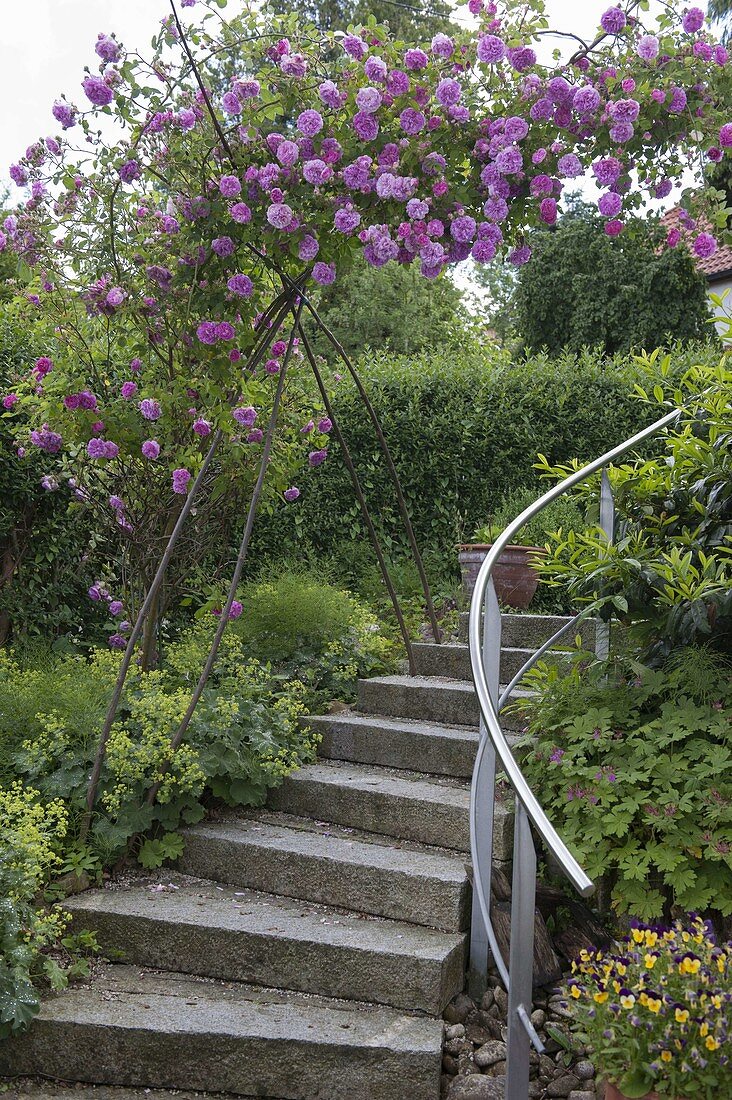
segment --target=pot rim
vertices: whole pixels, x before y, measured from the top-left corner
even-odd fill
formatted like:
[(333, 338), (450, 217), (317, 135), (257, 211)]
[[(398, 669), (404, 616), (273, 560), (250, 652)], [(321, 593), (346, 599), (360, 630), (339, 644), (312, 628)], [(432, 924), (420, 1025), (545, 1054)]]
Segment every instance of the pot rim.
[[(492, 543), (487, 544), (483, 543), (469, 543), (465, 544), (457, 544), (458, 552), (481, 551), (488, 551), (496, 544)], [(546, 555), (546, 547), (541, 547), (533, 545), (521, 544), (508, 544), (502, 549), (508, 550), (531, 551)]]

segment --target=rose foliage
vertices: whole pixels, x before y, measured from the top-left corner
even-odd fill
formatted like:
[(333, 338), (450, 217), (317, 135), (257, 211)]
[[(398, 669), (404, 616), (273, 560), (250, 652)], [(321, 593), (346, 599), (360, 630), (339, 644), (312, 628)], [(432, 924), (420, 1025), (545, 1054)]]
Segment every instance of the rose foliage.
[[(294, 16), (272, 17), (254, 5), (227, 22), (220, 14), (226, 0), (181, 0), (181, 12), (165, 18), (147, 59), (103, 33), (96, 42), (97, 68), (84, 74), (78, 94), (53, 103), (54, 133), (32, 143), (10, 173), (23, 194), (20, 207), (2, 222), (0, 248), (14, 249), (29, 280), (18, 317), (45, 332), (46, 353), (19, 369), (2, 401), (22, 454), (60, 455), (63, 474), (45, 479), (46, 489), (73, 493), (122, 543), (139, 590), (126, 596), (133, 606), (148, 581), (213, 437), (223, 436), (197, 503), (199, 526), (215, 526), (224, 501), (249, 494), (289, 340), (278, 313), (264, 313), (284, 286), (333, 283), (359, 250), (369, 265), (414, 264), (430, 280), (467, 257), (484, 264), (503, 254), (516, 266), (529, 261), (528, 229), (553, 222), (564, 185), (590, 170), (604, 191), (598, 205), (611, 238), (647, 199), (667, 195), (689, 166), (724, 157), (732, 142), (722, 95), (728, 55), (704, 27), (701, 11), (668, 4), (651, 26), (642, 3), (608, 9), (596, 38), (559, 69), (537, 62), (537, 47), (548, 29), (541, 0), (517, 7), (469, 0), (476, 28), (407, 47), (374, 21), (345, 35), (321, 34)], [(292, 474), (301, 464), (320, 465), (328, 455), (329, 419), (308, 404), (297, 383), (304, 360), (298, 344), (267, 477), (267, 505), (298, 500)], [(724, 214), (706, 193), (688, 217), (695, 252), (708, 256), (718, 245), (708, 226), (724, 224)], [(106, 598), (119, 622), (111, 643), (121, 646), (134, 608), (107, 588), (95, 585), (91, 598)], [(262, 333), (272, 340), (251, 358)]]

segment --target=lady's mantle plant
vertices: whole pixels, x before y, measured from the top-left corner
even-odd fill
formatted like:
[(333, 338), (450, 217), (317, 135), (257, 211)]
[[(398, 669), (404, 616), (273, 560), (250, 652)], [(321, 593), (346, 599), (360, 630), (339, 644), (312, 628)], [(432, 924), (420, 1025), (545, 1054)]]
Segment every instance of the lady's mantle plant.
[[(504, 252), (515, 265), (530, 259), (523, 233), (534, 224), (554, 222), (563, 186), (589, 169), (604, 191), (598, 203), (610, 237), (622, 232), (624, 216), (650, 198), (668, 195), (686, 167), (722, 158), (732, 143), (723, 97), (728, 52), (708, 35), (700, 9), (668, 5), (651, 27), (640, 4), (608, 8), (597, 36), (557, 70), (537, 62), (537, 45), (548, 30), (541, 0), (517, 8), (469, 0), (477, 29), (414, 46), (391, 40), (387, 27), (373, 24), (345, 35), (322, 35), (293, 16), (274, 20), (254, 6), (227, 23), (219, 14), (225, 0), (181, 0), (182, 13), (166, 17), (148, 60), (103, 33), (96, 42), (97, 68), (84, 76), (78, 94), (52, 104), (55, 133), (32, 144), (10, 173), (26, 199), (2, 225), (0, 247), (14, 249), (31, 278), (21, 317), (47, 331), (47, 352), (18, 373), (2, 404), (17, 427), (18, 452), (63, 456), (64, 477), (47, 476), (45, 486), (74, 494), (126, 548), (129, 569), (144, 592), (211, 443), (219, 448), (197, 495), (198, 531), (210, 530), (230, 493), (249, 495), (289, 340), (281, 331), (298, 288), (332, 283), (357, 249), (371, 265), (416, 263), (428, 279), (469, 256), (481, 264)], [(317, 466), (328, 456), (328, 420), (302, 411), (296, 346), (296, 356), (266, 477), (271, 498), (298, 499), (291, 472), (302, 461)], [(116, 624), (109, 644), (123, 647), (133, 612), (134, 585), (125, 600), (98, 584), (89, 595), (106, 601)], [(697, 226), (690, 212), (694, 251), (707, 256), (717, 247), (713, 234)], [(724, 224), (724, 215), (699, 201), (714, 224)]]
[(568, 1006), (592, 1052), (592, 1056), (605, 1078), (616, 1083), (627, 1097), (643, 1097), (653, 1088), (670, 1100), (714, 1100), (732, 1094), (732, 1061), (729, 1057), (730, 1012), (732, 1008), (732, 944), (718, 944), (709, 923), (695, 918), (688, 926), (678, 921), (670, 928), (635, 926), (617, 950), (609, 954), (582, 952), (572, 968), (572, 977), (567, 985)]

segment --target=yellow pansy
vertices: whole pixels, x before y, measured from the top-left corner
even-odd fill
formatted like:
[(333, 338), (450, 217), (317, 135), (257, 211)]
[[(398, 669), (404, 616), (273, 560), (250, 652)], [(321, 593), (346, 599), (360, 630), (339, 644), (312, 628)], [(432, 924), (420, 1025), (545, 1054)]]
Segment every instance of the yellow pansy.
[(662, 1005), (662, 1000), (649, 997), (647, 1000), (647, 1006), (650, 1011), (655, 1014), (659, 1012)]
[(648, 953), (646, 953), (644, 957), (644, 962), (647, 969), (652, 969), (655, 965), (657, 961), (658, 956)]
[(629, 1009), (633, 1007), (635, 1003), (635, 998), (631, 993), (631, 995), (620, 996), (620, 1002), (622, 1007)]
[(604, 1003), (608, 998), (609, 994), (605, 991), (599, 991), (594, 994), (594, 1000), (598, 1003)]
[(576, 999), (580, 998), (581, 994), (579, 987), (575, 985), (571, 987), (570, 992), (571, 996)]
[(662, 1061), (666, 1062), (670, 1062), (672, 1059), (672, 1053), (667, 1050), (662, 1051), (660, 1056)]
[(675, 1013), (675, 1018), (677, 1023), (683, 1024), (687, 1022), (689, 1018), (689, 1011), (684, 1009), (676, 1008)]
[(705, 1045), (709, 1051), (713, 1051), (719, 1048), (720, 1044), (718, 1040), (711, 1035), (706, 1038)]

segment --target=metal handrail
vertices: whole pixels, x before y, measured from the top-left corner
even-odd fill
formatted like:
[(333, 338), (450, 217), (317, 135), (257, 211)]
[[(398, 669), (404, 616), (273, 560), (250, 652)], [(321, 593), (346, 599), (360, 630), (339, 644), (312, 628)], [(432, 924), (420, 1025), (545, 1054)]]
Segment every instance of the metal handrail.
[[(480, 710), (480, 738), (473, 774), (470, 805), (471, 852), (473, 869), (473, 926), (471, 934), (471, 979), (474, 984), (482, 982), (490, 948), (509, 995), (509, 1021), (506, 1100), (527, 1100), (529, 1077), (528, 1042), (540, 1051), (544, 1048), (530, 1021), (536, 867), (536, 854), (529, 821), (579, 895), (588, 896), (595, 886), (557, 832), (524, 777), (500, 725), (499, 714), (515, 684), (557, 640), (592, 610), (588, 608), (560, 629), (532, 655), (499, 698), (501, 621), (492, 575), (496, 562), (522, 526), (558, 497), (602, 470), (601, 524), (612, 541), (613, 513), (612, 492), (605, 468), (657, 432), (675, 423), (683, 408), (677, 408), (596, 459), (572, 473), (533, 502), (497, 538), (480, 567), (471, 601), (468, 631), (469, 657)], [(490, 916), (490, 889), (496, 766), (498, 759), (516, 796), (510, 958), (508, 967), (502, 957)], [(604, 624), (599, 624), (597, 653), (605, 653), (610, 637)]]

